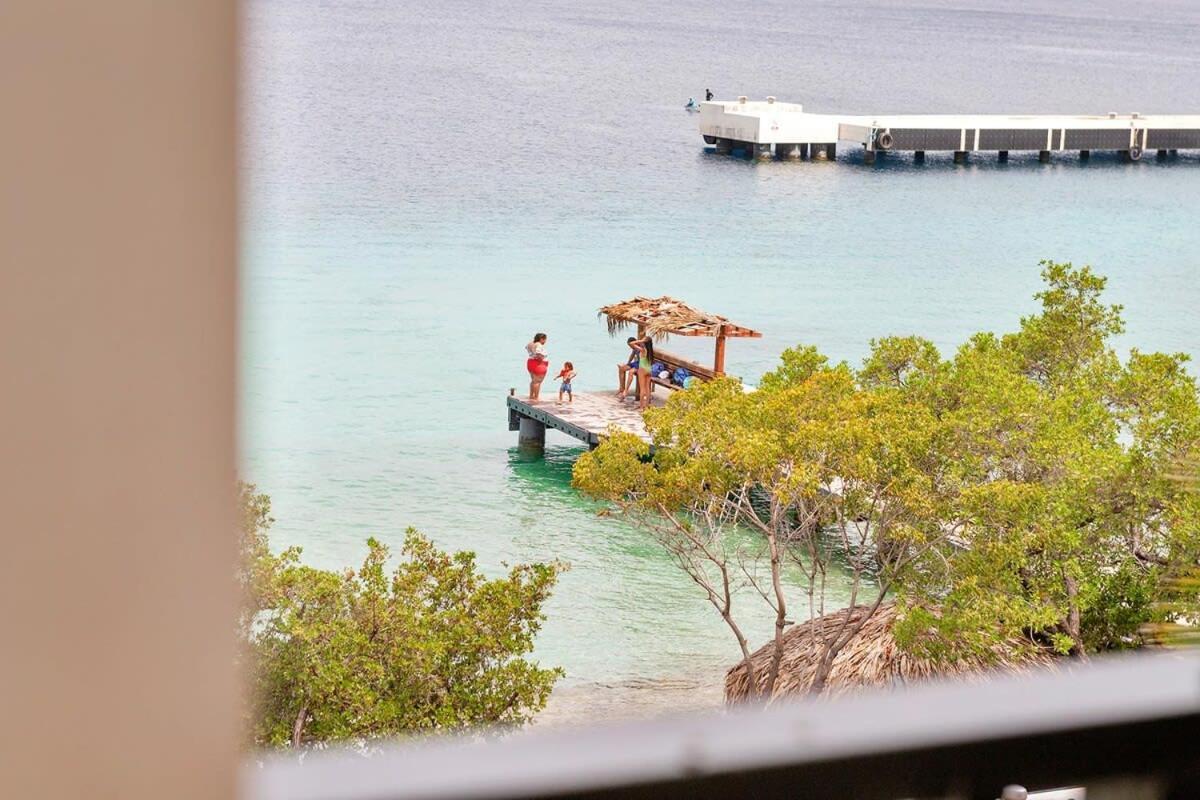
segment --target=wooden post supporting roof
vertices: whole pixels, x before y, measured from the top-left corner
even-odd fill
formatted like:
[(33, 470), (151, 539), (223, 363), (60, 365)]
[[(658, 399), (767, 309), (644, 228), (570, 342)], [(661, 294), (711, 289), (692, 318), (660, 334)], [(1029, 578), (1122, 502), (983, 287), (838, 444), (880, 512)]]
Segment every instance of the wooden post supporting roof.
[(725, 349), (726, 340), (725, 325), (719, 326), (715, 341), (714, 362), (714, 372), (720, 375), (724, 375)]

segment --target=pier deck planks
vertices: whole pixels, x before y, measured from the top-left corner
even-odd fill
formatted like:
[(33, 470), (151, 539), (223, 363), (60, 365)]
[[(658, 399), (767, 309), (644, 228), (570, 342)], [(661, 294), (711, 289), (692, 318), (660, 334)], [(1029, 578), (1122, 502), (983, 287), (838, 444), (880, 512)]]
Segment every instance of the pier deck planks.
[[(563, 432), (593, 447), (599, 444), (601, 438), (611, 426), (634, 434), (648, 443), (649, 437), (634, 398), (628, 398), (624, 401), (618, 400), (615, 391), (575, 393), (574, 402), (558, 405), (556, 392), (547, 399), (532, 403), (526, 399), (510, 395), (506, 398), (509, 415), (510, 430), (517, 430), (520, 416), (540, 421), (549, 428)], [(652, 397), (652, 405), (663, 406), (664, 399), (661, 394)]]

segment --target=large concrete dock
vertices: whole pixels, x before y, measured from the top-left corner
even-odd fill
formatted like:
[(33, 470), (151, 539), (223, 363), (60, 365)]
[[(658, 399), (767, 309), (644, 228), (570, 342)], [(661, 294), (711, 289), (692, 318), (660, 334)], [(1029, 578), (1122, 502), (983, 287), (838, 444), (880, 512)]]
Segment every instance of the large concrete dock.
[(777, 102), (773, 97), (760, 102), (741, 97), (734, 101), (711, 101), (700, 104), (699, 129), (705, 141), (721, 153), (739, 152), (750, 158), (834, 160), (841, 142), (862, 146), (864, 162), (873, 164), (879, 154), (890, 152), (911, 152), (919, 160), (929, 151), (952, 152), (956, 162), (966, 161), (970, 153), (989, 152), (1003, 160), (1013, 151), (1037, 152), (1042, 161), (1048, 161), (1053, 153), (1068, 152), (1086, 159), (1092, 151), (1113, 151), (1134, 162), (1152, 150), (1160, 159), (1172, 156), (1179, 150), (1200, 149), (1200, 115), (1143, 115), (1135, 112), (1098, 115), (936, 115), (907, 114), (849, 115), (809, 113), (799, 104)]

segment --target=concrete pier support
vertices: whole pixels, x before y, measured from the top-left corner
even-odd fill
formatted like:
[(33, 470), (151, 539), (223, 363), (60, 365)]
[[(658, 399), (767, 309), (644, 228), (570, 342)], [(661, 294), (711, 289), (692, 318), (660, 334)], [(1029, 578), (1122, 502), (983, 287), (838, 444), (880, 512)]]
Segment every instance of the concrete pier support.
[(519, 424), (518, 441), (518, 446), (523, 449), (534, 450), (544, 450), (545, 444), (546, 427), (544, 423), (527, 417), (521, 417)]
[(776, 145), (776, 156), (782, 160), (802, 160), (804, 157), (804, 145), (796, 143), (781, 143)]
[(868, 149), (864, 151), (863, 157), (865, 165), (872, 165), (876, 163), (876, 151)]
[(719, 154), (726, 155), (730, 154), (733, 148), (733, 144), (731, 140), (723, 138), (718, 138), (715, 144), (715, 152)]
[(1079, 153), (1079, 157), (1081, 161), (1086, 161), (1090, 159), (1090, 150), (1081, 150)]
[(1042, 163), (1049, 163), (1050, 159), (1050, 151), (1046, 150), (1041, 150), (1043, 151), (1039, 151), (1039, 161)]
[(826, 147), (827, 156), (830, 161), (836, 161), (837, 157), (837, 152), (836, 143), (828, 143)]
[(966, 163), (967, 159), (967, 151), (954, 151), (953, 158), (953, 162), (956, 164), (962, 164)]
[(1009, 158), (1009, 151), (1005, 150), (1000, 150), (1002, 151), (998, 151), (998, 161), (1002, 163), (1006, 163)]
[(1178, 153), (1178, 149), (1169, 149), (1169, 155), (1172, 159), (1173, 158), (1177, 157)]
[(921, 163), (925, 162), (925, 151), (921, 150), (918, 150), (913, 152), (913, 158), (914, 162)]
[(1157, 160), (1165, 160), (1168, 155), (1168, 151), (1165, 149), (1158, 149), (1156, 153)]

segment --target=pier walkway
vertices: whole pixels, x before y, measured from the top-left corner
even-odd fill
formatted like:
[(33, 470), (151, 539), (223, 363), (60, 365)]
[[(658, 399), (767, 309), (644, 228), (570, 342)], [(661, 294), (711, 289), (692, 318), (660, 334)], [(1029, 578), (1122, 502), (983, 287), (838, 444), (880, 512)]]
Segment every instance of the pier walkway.
[[(555, 398), (533, 402), (510, 393), (507, 402), (510, 430), (519, 432), (519, 443), (524, 446), (540, 447), (544, 445), (546, 428), (560, 431), (594, 448), (611, 427), (634, 434), (645, 441), (650, 441), (635, 399), (631, 396), (623, 401), (618, 399), (615, 391), (576, 393), (572, 404), (564, 401), (560, 406)], [(659, 394), (655, 394), (650, 401), (653, 406), (662, 406), (666, 400)]]
[(953, 152), (956, 164), (966, 161), (969, 153), (987, 151), (1005, 161), (1010, 151), (1037, 151), (1042, 162), (1048, 161), (1053, 152), (1069, 151), (1085, 159), (1094, 151), (1115, 151), (1131, 162), (1139, 160), (1152, 149), (1163, 159), (1182, 149), (1200, 149), (1200, 115), (1144, 115), (1137, 113), (1090, 115), (818, 114), (807, 112), (798, 104), (777, 102), (772, 96), (763, 101), (751, 101), (743, 96), (734, 101), (713, 101), (700, 103), (699, 132), (720, 153), (739, 151), (753, 159), (836, 160), (838, 143), (847, 142), (862, 145), (865, 163), (874, 163), (877, 155), (890, 151), (911, 152), (918, 161), (929, 151)]

